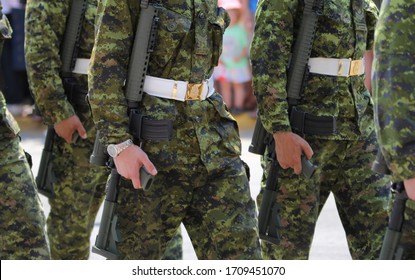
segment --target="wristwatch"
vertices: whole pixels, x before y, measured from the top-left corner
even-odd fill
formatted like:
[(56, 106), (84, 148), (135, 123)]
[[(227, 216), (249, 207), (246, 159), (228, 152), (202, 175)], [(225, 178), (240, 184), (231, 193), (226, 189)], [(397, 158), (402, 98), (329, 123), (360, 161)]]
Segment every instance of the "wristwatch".
[(107, 146), (107, 151), (108, 155), (114, 158), (117, 156), (124, 150), (133, 144), (133, 140), (129, 139), (119, 144), (111, 144)]

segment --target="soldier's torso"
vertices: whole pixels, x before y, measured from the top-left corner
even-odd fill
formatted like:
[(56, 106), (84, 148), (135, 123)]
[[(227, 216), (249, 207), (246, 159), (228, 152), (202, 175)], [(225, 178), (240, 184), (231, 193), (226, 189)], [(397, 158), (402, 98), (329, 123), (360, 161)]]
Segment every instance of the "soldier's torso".
[[(229, 18), (222, 8), (218, 9), (217, 5), (217, 1), (213, 0), (204, 1), (177, 0), (173, 1), (160, 1), (161, 7), (158, 14), (160, 19), (156, 40), (156, 44), (154, 52), (152, 53), (148, 72), (149, 75), (172, 79), (188, 81), (199, 82), (211, 75), (213, 67), (217, 65), (222, 46), (222, 37), (224, 30), (229, 22)], [(138, 9), (135, 9), (136, 15), (138, 14)]]
[[(349, 77), (340, 77), (310, 73), (304, 88), (304, 96), (298, 109), (319, 116), (334, 116), (337, 121), (337, 135), (328, 138), (341, 139), (353, 139), (362, 134), (367, 135), (372, 129), (372, 108), (370, 96), (364, 85), (364, 75)], [(366, 51), (368, 39), (368, 33), (369, 27), (366, 19), (367, 13), (367, 4), (365, 0), (324, 0), (323, 12), (318, 21), (317, 29), (310, 57), (335, 58), (344, 58), (354, 60), (362, 59)]]
[(357, 0), (353, 1), (347, 0), (323, 0), (323, 14), (319, 18), (315, 39), (311, 56), (316, 57), (353, 58), (358, 59), (362, 58), (366, 49), (368, 27), (366, 22), (364, 6), (365, 0)]

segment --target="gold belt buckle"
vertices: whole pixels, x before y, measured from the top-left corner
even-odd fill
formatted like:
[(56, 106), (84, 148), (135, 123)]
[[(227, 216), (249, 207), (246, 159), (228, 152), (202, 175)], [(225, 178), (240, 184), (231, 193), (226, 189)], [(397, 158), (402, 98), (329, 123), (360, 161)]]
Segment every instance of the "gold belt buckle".
[(185, 100), (201, 100), (203, 92), (203, 83), (197, 84), (188, 83), (187, 86), (186, 95)]
[(352, 60), (350, 64), (349, 76), (356, 76), (361, 74), (361, 69), (363, 61), (363, 60), (359, 59), (361, 60)]

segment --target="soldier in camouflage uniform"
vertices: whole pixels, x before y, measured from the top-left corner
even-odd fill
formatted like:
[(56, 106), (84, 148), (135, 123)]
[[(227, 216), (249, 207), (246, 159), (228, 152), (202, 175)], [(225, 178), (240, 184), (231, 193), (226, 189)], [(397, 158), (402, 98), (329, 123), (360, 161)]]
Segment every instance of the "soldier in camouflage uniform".
[[(17, 123), (6, 107), (6, 102), (4, 97), (0, 90), (0, 204), (0, 259), (5, 260), (10, 259), (51, 259), (46, 237), (45, 224), (45, 218), (33, 176), (25, 153), (22, 148), (18, 134), (20, 130)], [(1, 53), (4, 39), (10, 38), (11, 34), (11, 29), (6, 17), (1, 14), (2, 7), (0, 2), (0, 55)]]
[[(53, 149), (53, 171), (56, 177), (54, 185), (54, 190), (56, 197), (49, 199), (51, 210), (47, 220), (47, 230), (53, 259), (88, 259), (90, 250), (90, 235), (95, 221), (96, 215), (103, 200), (108, 171), (105, 167), (93, 166), (89, 164), (89, 158), (92, 152), (95, 138), (95, 130), (88, 106), (85, 100), (87, 89), (87, 74), (74, 74), (72, 83), (78, 87), (78, 92), (84, 92), (84, 96), (78, 96), (71, 101), (65, 94), (64, 82), (60, 75), (61, 63), (60, 50), (71, 5), (71, 1), (48, 1), (32, 0), (27, 2), (26, 11), (25, 49), (27, 68), (30, 86), (37, 106), (41, 113), (45, 124), (54, 126), (56, 132), (55, 143)], [(78, 57), (83, 58), (89, 58), (93, 44), (96, 1), (87, 1), (87, 7), (81, 33)], [(78, 132), (82, 139), (75, 143), (71, 141), (73, 132)]]
[[(83, 69), (75, 66), (75, 73), (71, 82), (81, 95), (69, 100), (64, 91), (64, 82), (60, 75), (61, 63), (60, 52), (72, 0), (54, 1), (29, 0), (26, 7), (26, 37), (25, 50), (29, 81), (36, 103), (42, 114), (45, 124), (54, 126), (56, 133), (61, 137), (56, 137), (54, 148), (53, 171), (56, 177), (56, 182), (54, 186), (55, 198), (49, 199), (51, 207), (51, 212), (47, 220), (49, 241), (50, 239), (52, 259), (88, 259), (90, 249), (90, 236), (97, 213), (104, 197), (105, 185), (109, 173), (107, 168), (90, 165), (89, 159), (93, 149), (96, 134), (90, 110), (86, 100), (87, 86), (87, 67)], [(98, 0), (86, 0), (87, 6), (80, 35), (78, 58), (89, 58), (93, 47), (97, 4)], [(179, 234), (168, 258), (176, 259), (181, 257), (181, 237)], [(83, 139), (75, 143), (71, 143), (72, 135), (76, 130)]]
[(401, 242), (405, 249), (403, 259), (415, 259), (415, 200), (415, 162), (415, 156), (412, 142), (415, 138), (415, 85), (415, 46), (413, 40), (415, 33), (415, 0), (395, 0), (393, 1), (384, 1), (375, 34), (375, 49), (373, 83), (373, 94), (375, 106), (375, 127), (381, 149), (388, 166), (392, 173), (394, 182), (404, 181), (405, 186), (408, 196), (413, 200), (408, 200), (406, 204), (405, 217)]
[[(119, 193), (117, 210), (118, 226), (122, 240), (117, 246), (124, 259), (158, 259), (182, 221), (185, 226), (199, 259), (257, 259), (261, 257), (257, 228), (255, 204), (250, 194), (248, 179), (240, 156), (241, 145), (236, 122), (227, 109), (220, 94), (214, 90), (211, 75), (220, 55), (224, 29), (229, 23), (229, 18), (224, 9), (217, 7), (217, 0), (189, 0), (171, 1), (157, 1), (162, 3), (158, 10), (159, 20), (154, 51), (151, 55), (144, 85), (144, 96), (139, 109), (149, 123), (143, 130), (151, 129), (151, 125), (158, 122), (169, 123), (172, 129), (160, 131), (161, 135), (169, 133), (169, 140), (143, 138), (141, 147), (131, 144), (114, 159), (118, 171), (126, 180)], [(140, 10), (140, 1), (130, 0), (110, 0), (104, 2), (89, 73), (90, 85), (89, 97), (94, 119), (104, 145), (117, 144), (132, 138), (128, 131), (127, 104), (123, 93), (135, 30)], [(139, 169), (143, 166), (156, 177), (150, 190), (140, 190)], [(185, 89), (204, 85), (194, 96), (185, 97), (192, 92)], [(151, 221), (152, 227), (146, 227)]]
[[(362, 58), (371, 59), (374, 29), (377, 17), (377, 9), (373, 2), (365, 0), (323, 0), (322, 14), (318, 20), (309, 63), (310, 72), (304, 83), (303, 97), (295, 109), (289, 110), (286, 87), (288, 62), (303, 12), (304, 1), (288, 0), (275, 1), (261, 0), (258, 5), (256, 16), (256, 27), (251, 52), (255, 92), (259, 108), (260, 118), (265, 129), (274, 136), (276, 157), (281, 168), (278, 179), (279, 188), (276, 201), (280, 208), (281, 240), (278, 246), (263, 241), (263, 258), (278, 259), (308, 259), (309, 252), (318, 216), (330, 193), (333, 194), (346, 235), (352, 259), (374, 259), (378, 257), (387, 223), (387, 206), (388, 194), (386, 178), (372, 172), (371, 165), (376, 156), (377, 148), (374, 130), (372, 104), (369, 91), (365, 87), (365, 78)], [(301, 153), (318, 166), (316, 173), (310, 181), (298, 175), (301, 171)], [(294, 125), (299, 128), (298, 134), (293, 132), (289, 116), (289, 111), (295, 116), (301, 115), (301, 122)], [(262, 184), (265, 185), (269, 163), (267, 160)], [(258, 197), (258, 204), (262, 198), (262, 191)]]

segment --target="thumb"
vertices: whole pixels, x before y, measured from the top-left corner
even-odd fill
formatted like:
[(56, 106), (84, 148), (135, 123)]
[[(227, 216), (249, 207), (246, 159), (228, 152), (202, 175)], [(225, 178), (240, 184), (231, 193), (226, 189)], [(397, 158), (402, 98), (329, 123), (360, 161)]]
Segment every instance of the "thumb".
[(76, 129), (79, 135), (82, 139), (86, 139), (87, 138), (87, 134), (85, 129), (83, 125), (81, 124), (83, 123), (79, 123), (79, 125), (77, 125)]
[(302, 149), (304, 154), (309, 161), (312, 157), (314, 153), (312, 149), (308, 143), (308, 142), (305, 141), (304, 145), (302, 145)]
[(157, 174), (157, 170), (150, 160), (146, 160), (148, 161), (143, 161), (143, 165), (144, 167), (148, 172), (149, 173), (154, 176)]

